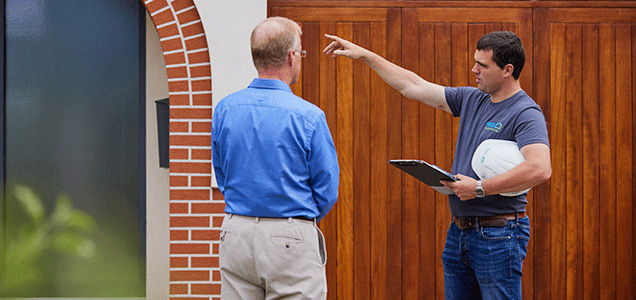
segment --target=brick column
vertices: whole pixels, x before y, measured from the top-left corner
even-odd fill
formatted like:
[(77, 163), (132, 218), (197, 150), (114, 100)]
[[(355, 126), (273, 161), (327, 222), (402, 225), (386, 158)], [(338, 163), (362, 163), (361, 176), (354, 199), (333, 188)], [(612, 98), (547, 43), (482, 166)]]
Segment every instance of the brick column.
[[(170, 280), (170, 299), (220, 299), (220, 275), (218, 267), (218, 236), (223, 214), (224, 204), (223, 200), (215, 200), (210, 186), (211, 176), (211, 143), (210, 138), (212, 107), (211, 74), (208, 46), (200, 17), (193, 0), (142, 0), (158, 31), (166, 64), (169, 88), (170, 108)], [(152, 241), (148, 241), (148, 246), (153, 247)]]

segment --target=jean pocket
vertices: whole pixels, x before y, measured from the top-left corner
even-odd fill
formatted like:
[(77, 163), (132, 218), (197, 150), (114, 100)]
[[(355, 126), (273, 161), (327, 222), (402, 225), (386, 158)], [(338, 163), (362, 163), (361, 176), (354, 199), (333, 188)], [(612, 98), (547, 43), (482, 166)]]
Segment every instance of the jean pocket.
[(480, 230), (480, 234), (483, 239), (492, 241), (505, 240), (511, 239), (511, 233), (510, 228), (511, 227), (508, 226), (504, 227), (481, 227)]

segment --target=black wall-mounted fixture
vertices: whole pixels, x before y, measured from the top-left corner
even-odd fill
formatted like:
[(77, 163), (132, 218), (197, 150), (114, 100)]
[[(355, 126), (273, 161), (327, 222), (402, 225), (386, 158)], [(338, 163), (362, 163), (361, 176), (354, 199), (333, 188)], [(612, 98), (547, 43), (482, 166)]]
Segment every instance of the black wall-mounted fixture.
[(158, 137), (159, 165), (162, 168), (169, 168), (169, 98), (164, 98), (166, 99), (156, 100), (157, 117)]

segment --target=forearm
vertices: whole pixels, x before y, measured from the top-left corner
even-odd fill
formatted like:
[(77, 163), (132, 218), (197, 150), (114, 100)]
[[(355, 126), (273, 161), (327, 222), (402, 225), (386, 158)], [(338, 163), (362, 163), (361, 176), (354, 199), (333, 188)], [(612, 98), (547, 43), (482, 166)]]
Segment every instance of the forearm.
[(548, 165), (536, 162), (529, 162), (527, 161), (505, 173), (482, 181), (483, 188), (487, 195), (507, 193), (520, 191), (528, 189), (545, 182), (551, 177), (551, 169)]

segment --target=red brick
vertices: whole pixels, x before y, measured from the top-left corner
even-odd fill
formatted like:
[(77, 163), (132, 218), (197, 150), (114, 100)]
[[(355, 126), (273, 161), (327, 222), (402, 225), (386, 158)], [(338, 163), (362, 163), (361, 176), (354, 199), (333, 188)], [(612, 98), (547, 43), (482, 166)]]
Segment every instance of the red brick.
[(184, 66), (179, 66), (177, 67), (171, 67), (167, 68), (167, 72), (168, 78), (187, 78), (188, 76), (188, 69)]
[(189, 157), (188, 149), (170, 149), (169, 152), (170, 150), (169, 154), (171, 159), (188, 159)]
[(170, 171), (174, 173), (204, 173), (211, 174), (211, 164), (208, 162), (173, 162), (170, 167)]
[(195, 160), (210, 160), (211, 158), (211, 149), (192, 149), (192, 159)]
[(209, 63), (210, 59), (208, 51), (206, 50), (207, 51), (202, 51), (188, 54), (188, 59), (190, 64), (203, 63)]
[(189, 95), (185, 94), (180, 94), (182, 95), (171, 95), (169, 101), (171, 106), (174, 105), (190, 105), (190, 100)]
[(209, 190), (171, 190), (170, 193), (170, 200), (210, 200), (210, 194)]
[(212, 105), (212, 97), (211, 93), (206, 93), (208, 94), (194, 94), (192, 97), (193, 106), (194, 105)]
[(170, 267), (173, 268), (185, 268), (189, 266), (188, 263), (188, 257), (170, 257)]
[(209, 108), (170, 108), (170, 118), (173, 119), (211, 119), (212, 114), (212, 110)]
[(195, 91), (210, 91), (211, 89), (211, 80), (209, 79), (204, 79), (200, 80), (192, 80), (192, 90)]
[(189, 204), (187, 203), (170, 203), (170, 213), (175, 214), (184, 214), (189, 213)]
[(183, 49), (183, 46), (182, 41), (180, 37), (176, 37), (176, 38), (169, 39), (161, 41), (161, 45), (163, 52), (173, 51)]
[(218, 267), (219, 265), (219, 261), (218, 257), (192, 257), (192, 267), (195, 268), (211, 268)]
[(177, 25), (173, 23), (173, 24), (168, 25), (158, 29), (157, 30), (160, 37), (161, 38), (170, 37), (180, 35), (179, 29)]
[(170, 271), (170, 280), (173, 281), (208, 281), (210, 278), (210, 272), (208, 271)]
[(191, 181), (191, 185), (194, 187), (209, 187), (211, 184), (211, 176), (192, 176)]
[(217, 295), (220, 294), (221, 289), (220, 284), (192, 284), (191, 287), (191, 294), (196, 294), (194, 295), (203, 294), (209, 295), (213, 294)]
[(208, 48), (208, 44), (205, 36), (198, 36), (198, 37), (186, 40), (185, 41), (185, 46), (188, 51), (192, 51), (200, 49), (204, 49)]
[(172, 2), (172, 6), (174, 10), (175, 11), (179, 11), (189, 7), (195, 6), (192, 0), (176, 0)]
[(200, 66), (190, 67), (190, 71), (191, 75), (193, 78), (202, 77), (207, 77), (211, 76), (211, 67), (206, 65), (207, 66)]
[(213, 200), (224, 200), (224, 196), (218, 188), (213, 188)]
[(169, 130), (171, 133), (173, 132), (188, 133), (190, 129), (189, 128), (189, 123), (187, 122), (170, 122), (169, 126)]
[(218, 241), (219, 239), (220, 234), (220, 230), (192, 230), (191, 235), (191, 240), (194, 241)]
[(213, 272), (212, 270), (212, 281), (221, 281), (221, 278), (220, 271), (218, 271), (214, 270)]
[(152, 17), (152, 21), (153, 19), (155, 25), (157, 26), (174, 21), (175, 20), (174, 15), (173, 15), (171, 10), (165, 10), (153, 16)]
[[(164, 55), (165, 62), (167, 66), (173, 65), (176, 64), (182, 64), (186, 62), (184, 53), (182, 52), (175, 52), (177, 53), (173, 53)], [(190, 55), (187, 56), (190, 57)]]
[(213, 223), (212, 227), (219, 228), (223, 225), (222, 224), (224, 217), (220, 217), (214, 216), (216, 217), (212, 217), (212, 223)]
[(211, 131), (211, 122), (193, 122), (192, 125), (192, 132), (201, 132), (210, 133)]
[(209, 244), (171, 244), (170, 247), (170, 254), (210, 254), (210, 248)]
[(180, 80), (178, 81), (172, 81), (168, 82), (168, 87), (170, 92), (185, 92), (189, 91), (189, 84), (187, 80)]
[(170, 293), (171, 295), (178, 294), (188, 294), (188, 285), (186, 284), (170, 284)]
[(188, 186), (188, 176), (170, 176), (170, 186), (175, 187), (183, 187)]
[(192, 212), (193, 214), (200, 213), (204, 213), (208, 214), (215, 213), (223, 213), (225, 206), (225, 204), (221, 203), (192, 203)]
[(177, 14), (177, 18), (180, 24), (184, 24), (192, 22), (200, 19), (200, 17), (196, 8), (193, 8)]
[(151, 14), (155, 12), (168, 6), (167, 2), (164, 0), (155, 0), (151, 2), (146, 4), (145, 5), (147, 10), (149, 14)]
[(187, 230), (170, 230), (170, 241), (185, 241), (189, 240), (189, 231)]
[(194, 23), (187, 26), (182, 27), (181, 30), (184, 38), (187, 37), (199, 34), (204, 33), (204, 28), (201, 21), (197, 23)]
[[(199, 135), (195, 136), (179, 135), (171, 135), (170, 138), (170, 146), (204, 146), (211, 147), (211, 139), (210, 135)], [(170, 167), (172, 169), (172, 163)]]
[(170, 228), (185, 227), (210, 227), (210, 218), (208, 217), (170, 217)]
[(213, 254), (218, 255), (219, 253), (219, 245), (217, 242), (216, 244), (212, 244), (212, 253), (210, 254)]

